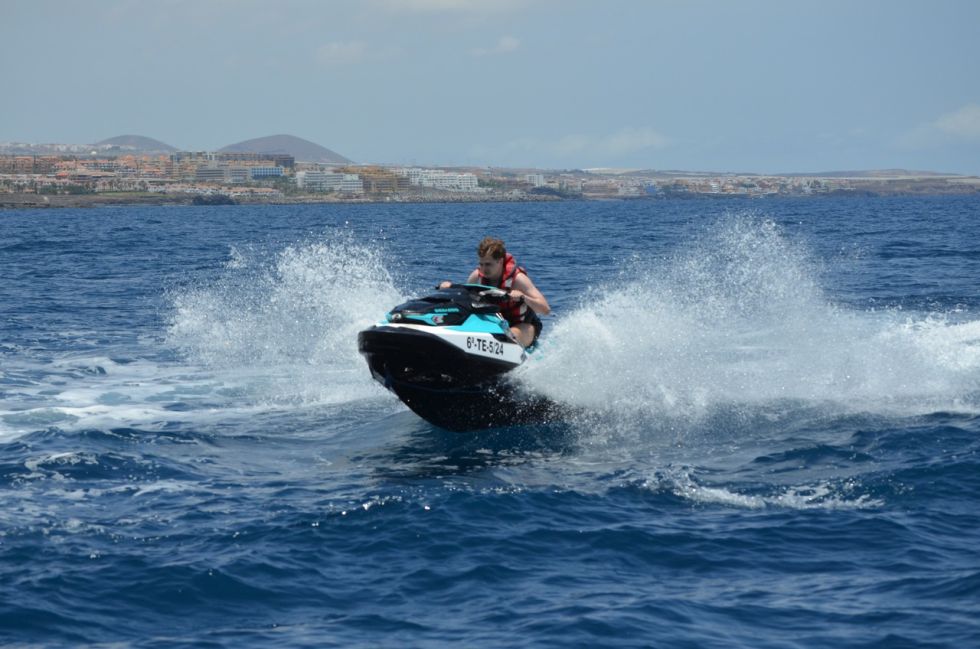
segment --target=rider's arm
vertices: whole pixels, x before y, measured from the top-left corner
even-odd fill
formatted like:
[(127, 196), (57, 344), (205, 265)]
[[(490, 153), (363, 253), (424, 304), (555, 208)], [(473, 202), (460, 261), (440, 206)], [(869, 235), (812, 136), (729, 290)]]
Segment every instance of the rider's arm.
[(514, 279), (511, 293), (512, 299), (519, 299), (522, 295), (525, 302), (537, 315), (548, 315), (551, 311), (548, 302), (526, 274), (520, 273)]

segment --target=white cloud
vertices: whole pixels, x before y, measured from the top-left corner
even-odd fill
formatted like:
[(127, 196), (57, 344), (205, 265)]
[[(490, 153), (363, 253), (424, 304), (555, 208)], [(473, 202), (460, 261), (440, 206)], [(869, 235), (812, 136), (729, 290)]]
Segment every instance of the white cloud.
[(942, 116), (933, 124), (939, 131), (956, 137), (969, 138), (980, 138), (980, 105), (971, 104), (951, 113)]
[(591, 136), (576, 134), (570, 134), (562, 137), (556, 141), (550, 143), (546, 142), (537, 143), (536, 146), (544, 148), (560, 155), (571, 155), (587, 151), (593, 148), (595, 143), (595, 138)]
[(519, 7), (524, 4), (524, 0), (375, 0), (376, 5), (391, 12), (404, 13), (476, 13), (481, 14), (505, 12)]
[(980, 139), (980, 104), (969, 104), (959, 109), (943, 115), (934, 121), (922, 124), (901, 135), (897, 142), (900, 147), (915, 150), (927, 149), (947, 145), (953, 140), (967, 140)]
[(648, 127), (641, 128), (626, 128), (603, 139), (600, 143), (600, 147), (612, 154), (623, 154), (648, 149), (662, 149), (668, 145), (668, 141), (663, 135)]
[(475, 56), (484, 56), (498, 54), (505, 54), (517, 51), (520, 47), (520, 42), (517, 38), (510, 36), (502, 36), (494, 47), (490, 48), (478, 48), (471, 50), (471, 54)]
[(554, 140), (538, 140), (525, 138), (511, 142), (507, 147), (513, 150), (542, 151), (565, 158), (572, 157), (601, 157), (606, 159), (613, 157), (622, 156), (643, 151), (664, 149), (670, 145), (670, 140), (651, 127), (626, 127), (616, 132), (605, 135), (569, 134)]
[(319, 64), (326, 66), (339, 66), (355, 64), (362, 61), (367, 57), (368, 51), (366, 44), (360, 41), (348, 41), (344, 42), (333, 42), (322, 45), (316, 51), (316, 59)]

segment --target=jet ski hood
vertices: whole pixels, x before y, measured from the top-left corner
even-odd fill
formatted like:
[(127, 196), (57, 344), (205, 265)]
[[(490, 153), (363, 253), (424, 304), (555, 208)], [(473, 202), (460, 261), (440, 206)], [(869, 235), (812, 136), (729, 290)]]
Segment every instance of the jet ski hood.
[(420, 298), (412, 299), (393, 308), (386, 316), (386, 321), (390, 323), (417, 324), (452, 327), (463, 325), (470, 316), (475, 314), (494, 315), (499, 313), (499, 303), (506, 297), (506, 293), (498, 289), (477, 284), (469, 284), (459, 285), (455, 284), (447, 288), (437, 289), (432, 293)]

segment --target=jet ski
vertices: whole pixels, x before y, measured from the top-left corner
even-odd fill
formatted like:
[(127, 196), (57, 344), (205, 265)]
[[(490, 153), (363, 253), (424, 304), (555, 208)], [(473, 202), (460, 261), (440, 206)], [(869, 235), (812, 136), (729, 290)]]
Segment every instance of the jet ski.
[(379, 323), (358, 333), (358, 346), (376, 380), (396, 395), (415, 413), (436, 426), (455, 431), (528, 423), (546, 416), (550, 405), (546, 400), (528, 394), (509, 379), (508, 374), (526, 362), (532, 350), (525, 350), (512, 335), (507, 322), (500, 313), (500, 305), (510, 300), (507, 292), (497, 288), (476, 284), (454, 284), (394, 307)]

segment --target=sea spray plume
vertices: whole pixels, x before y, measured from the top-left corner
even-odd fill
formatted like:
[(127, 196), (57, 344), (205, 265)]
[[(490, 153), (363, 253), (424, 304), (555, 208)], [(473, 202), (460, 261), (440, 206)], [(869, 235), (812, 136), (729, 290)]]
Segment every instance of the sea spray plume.
[(734, 413), (774, 407), (825, 406), (836, 412), (853, 410), (929, 412), (944, 408), (976, 408), (980, 357), (967, 330), (978, 325), (974, 322), (950, 325), (942, 315), (853, 311), (833, 304), (819, 284), (820, 265), (803, 245), (790, 239), (779, 226), (756, 215), (727, 215), (707, 228), (702, 235), (666, 260), (634, 263), (625, 282), (592, 290), (583, 305), (559, 321), (544, 342), (543, 354), (521, 377), (533, 389), (563, 403), (608, 414), (632, 425), (656, 419), (699, 421), (721, 409)]
[[(671, 258), (657, 262), (640, 259), (631, 264), (615, 286), (598, 287), (590, 292), (585, 304), (557, 324), (548, 341), (546, 353), (527, 378), (552, 397), (588, 407), (648, 411), (678, 415), (695, 415), (718, 400), (720, 391), (730, 391), (743, 380), (742, 369), (729, 362), (732, 355), (746, 356), (760, 335), (757, 325), (761, 321), (769, 327), (778, 319), (773, 315), (802, 310), (819, 301), (819, 293), (803, 267), (808, 264), (804, 254), (788, 245), (773, 224), (741, 216), (716, 225), (694, 243)], [(560, 375), (570, 369), (573, 380), (562, 380)]]
[(349, 234), (336, 234), (323, 241), (306, 242), (285, 248), (271, 257), (258, 253), (248, 254), (235, 250), (232, 261), (218, 278), (170, 295), (173, 308), (167, 341), (190, 361), (216, 370), (233, 370), (242, 374), (277, 374), (282, 378), (274, 396), (300, 396), (314, 399), (333, 388), (336, 381), (370, 384), (356, 347), (356, 333), (401, 298), (383, 262), (381, 249), (355, 242)]

